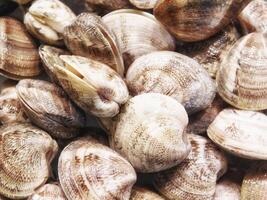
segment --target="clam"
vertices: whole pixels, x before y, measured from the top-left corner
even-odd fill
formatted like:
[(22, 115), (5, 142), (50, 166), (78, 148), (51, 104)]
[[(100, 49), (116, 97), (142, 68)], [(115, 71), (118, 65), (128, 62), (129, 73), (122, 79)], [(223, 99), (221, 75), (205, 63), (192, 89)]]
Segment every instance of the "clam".
[(171, 51), (175, 49), (175, 41), (171, 35), (165, 29), (154, 17), (154, 16), (148, 13), (136, 10), (128, 9), (124, 9), (120, 10), (114, 11), (104, 16), (103, 19), (104, 22), (108, 27), (114, 33), (118, 40), (119, 46), (122, 52), (123, 57), (125, 66), (127, 69), (131, 63), (137, 58), (141, 56), (154, 51), (165, 50), (169, 50)]
[(66, 27), (63, 34), (65, 43), (68, 48), (73, 54), (85, 57), (99, 61), (111, 67), (123, 77), (124, 71), (124, 66), (122, 56), (115, 37), (113, 34), (106, 26), (102, 21), (101, 17), (94, 14), (86, 13), (81, 13), (77, 18), (72, 24)]
[(27, 32), (23, 24), (17, 20), (13, 18), (7, 17), (0, 17), (0, 74), (8, 78), (17, 80), (19, 79), (36, 76), (40, 74), (41, 70), (39, 66), (40, 62), (40, 58), (39, 57), (37, 48), (33, 42), (32, 38), (30, 36)]
[(267, 163), (265, 162), (261, 162), (263, 163), (258, 163), (256, 164), (248, 171), (243, 180), (241, 190), (241, 200), (266, 200), (267, 198)]
[(143, 9), (153, 9), (156, 4), (158, 0), (129, 0), (132, 4), (138, 8)]
[(1, 140), (0, 141), (0, 156), (1, 160), (0, 175), (0, 194), (6, 197), (14, 199), (22, 199), (34, 194), (35, 189), (43, 185), (47, 180), (50, 174), (50, 164), (56, 153), (58, 148), (57, 143), (45, 132), (27, 123), (13, 123), (2, 127), (0, 131)]
[(137, 186), (133, 187), (131, 195), (130, 200), (165, 200), (165, 199), (156, 193), (150, 190), (143, 187), (140, 187)]
[(226, 158), (222, 152), (216, 148), (216, 146), (209, 140), (201, 136), (189, 134), (189, 138), (192, 146), (192, 150), (188, 157), (178, 166), (168, 170), (157, 173), (154, 178), (154, 185), (157, 190), (163, 195), (170, 200), (212, 200), (215, 193), (216, 187), (216, 183), (217, 179), (221, 177), (226, 171), (227, 167), (227, 162)]
[(167, 169), (179, 164), (188, 156), (191, 148), (186, 133), (186, 127), (188, 123), (188, 116), (183, 106), (172, 98), (161, 94), (151, 93), (137, 95), (129, 100), (121, 109), (120, 114), (116, 116), (110, 129), (110, 144), (113, 149), (118, 152), (129, 161), (138, 172), (146, 173), (155, 172)]
[(216, 77), (217, 70), (218, 70), (223, 59), (228, 52), (229, 50), (240, 37), (240, 35), (234, 25), (231, 24), (224, 29), (220, 32), (212, 37), (206, 40), (192, 43), (184, 43), (181, 45), (177, 47), (178, 51), (194, 59), (206, 69), (212, 78)]
[(154, 14), (157, 19), (178, 39), (184, 41), (191, 42), (203, 40), (208, 38), (214, 35), (221, 30), (230, 23), (232, 19), (238, 15), (239, 8), (241, 5), (242, 1), (238, 0), (227, 0), (207, 1), (193, 0), (189, 1), (171, 0), (173, 1), (165, 0), (159, 0), (154, 9)]
[(136, 180), (136, 173), (130, 164), (116, 152), (109, 148), (99, 143), (91, 137), (85, 137), (72, 142), (63, 150), (60, 156), (58, 167), (60, 183), (65, 194), (68, 199), (82, 200), (86, 199), (95, 200), (105, 199), (106, 200), (125, 200), (130, 198), (131, 189)]
[(120, 105), (125, 103), (128, 99), (128, 90), (126, 85), (120, 76), (112, 69), (108, 66), (104, 64), (94, 60), (78, 56), (74, 56), (53, 54), (55, 48), (44, 47), (40, 48), (41, 57), (50, 73), (55, 77), (58, 83), (62, 86), (65, 91), (74, 102), (85, 111), (99, 117), (112, 117), (118, 114)]
[(266, 147), (267, 143), (267, 116), (262, 113), (251, 111), (240, 110), (230, 109), (224, 109), (220, 113), (209, 127), (207, 131), (209, 138), (215, 143), (225, 150), (233, 154), (244, 158), (251, 159), (256, 159), (267, 160), (267, 151)]
[(24, 22), (26, 26), (28, 31), (34, 36), (40, 40), (46, 43), (54, 45), (63, 45), (63, 40), (62, 35), (64, 28), (70, 24), (74, 21), (76, 17), (74, 13), (65, 4), (58, 0), (35, 0), (30, 7), (24, 18)]
[(267, 81), (266, 77), (267, 73), (267, 66), (266, 62), (267, 58), (267, 35), (262, 33), (251, 33), (238, 40), (225, 57), (222, 62), (219, 70), (218, 71), (216, 81), (217, 81), (218, 91), (221, 97), (227, 102), (233, 106), (237, 108), (249, 110), (262, 110), (267, 109)]
[(41, 128), (49, 133), (54, 137), (59, 138), (71, 138), (77, 136), (79, 132), (79, 128), (85, 126), (85, 118), (84, 113), (75, 106), (69, 99), (61, 88), (46, 81), (29, 79), (25, 79), (20, 81), (16, 87), (19, 99), (24, 110), (26, 114), (32, 122)]
[(126, 8), (130, 6), (130, 4), (128, 0), (85, 0), (87, 7), (92, 8), (98, 10), (98, 9), (105, 10), (115, 10), (123, 8)]
[(245, 33), (254, 32), (254, 31), (259, 32), (266, 32), (267, 30), (267, 2), (263, 0), (252, 0), (242, 11), (239, 15), (238, 18), (242, 26)]
[(205, 109), (211, 104), (215, 96), (216, 89), (213, 81), (205, 70), (205, 69), (192, 59), (179, 53), (167, 51), (159, 51), (157, 52), (153, 52), (144, 56), (137, 58), (129, 68), (126, 75), (126, 81), (131, 95), (134, 95), (151, 92), (160, 93), (170, 96), (179, 101), (185, 108), (189, 114)]

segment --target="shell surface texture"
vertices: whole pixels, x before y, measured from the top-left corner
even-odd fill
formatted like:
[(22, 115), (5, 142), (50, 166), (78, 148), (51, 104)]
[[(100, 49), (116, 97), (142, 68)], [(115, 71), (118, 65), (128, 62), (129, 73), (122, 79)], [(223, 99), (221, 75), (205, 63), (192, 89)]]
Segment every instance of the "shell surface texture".
[(110, 144), (113, 149), (118, 152), (129, 161), (138, 172), (148, 173), (155, 172), (170, 168), (180, 163), (187, 157), (190, 151), (191, 147), (186, 134), (186, 127), (188, 123), (188, 116), (183, 106), (172, 98), (161, 94), (152, 93), (148, 93), (132, 97), (121, 109), (120, 114), (115, 117), (110, 133), (111, 133)]
[(37, 80), (29, 79), (25, 79), (20, 81), (16, 87), (19, 98), (22, 105), (26, 114), (30, 119), (33, 123), (45, 130), (49, 133), (54, 137), (59, 138), (71, 138), (77, 136), (79, 132), (79, 128), (83, 127), (85, 124), (85, 117), (82, 111), (80, 110), (71, 102), (62, 89), (46, 81)]
[(154, 186), (160, 193), (166, 197), (171, 200), (212, 200), (215, 193), (217, 179), (225, 173), (227, 168), (227, 162), (226, 158), (222, 152), (216, 148), (216, 146), (209, 140), (201, 136), (195, 135), (189, 135), (190, 141), (192, 146), (192, 150), (188, 157), (178, 166), (168, 170), (157, 173), (154, 178)]
[(150, 190), (143, 187), (134, 186), (132, 190), (132, 191), (131, 195), (130, 200), (165, 200), (165, 199), (156, 193)]
[(140, 9), (153, 9), (156, 4), (158, 0), (129, 0), (133, 5)]
[(85, 0), (85, 2), (87, 6), (97, 10), (98, 9), (102, 9), (110, 11), (111, 10), (115, 10), (129, 7), (130, 5), (129, 1), (127, 0)]
[(125, 200), (130, 198), (131, 189), (136, 180), (136, 174), (132, 166), (123, 158), (117, 153), (111, 149), (101, 144), (95, 140), (89, 137), (85, 138), (82, 138), (72, 142), (64, 149), (60, 156), (58, 166), (60, 183), (67, 198), (73, 200), (82, 200), (86, 199), (95, 200)]

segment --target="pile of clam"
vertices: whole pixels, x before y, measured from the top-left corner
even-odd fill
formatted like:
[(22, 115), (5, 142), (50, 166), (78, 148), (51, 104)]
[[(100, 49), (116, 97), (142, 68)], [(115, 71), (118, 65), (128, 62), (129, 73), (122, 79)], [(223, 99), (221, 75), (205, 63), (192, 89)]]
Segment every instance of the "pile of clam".
[(79, 0), (12, 0), (1, 0), (0, 5), (0, 72), (1, 76), (0, 109), (0, 199), (58, 200), (267, 200), (267, 1), (261, 0)]

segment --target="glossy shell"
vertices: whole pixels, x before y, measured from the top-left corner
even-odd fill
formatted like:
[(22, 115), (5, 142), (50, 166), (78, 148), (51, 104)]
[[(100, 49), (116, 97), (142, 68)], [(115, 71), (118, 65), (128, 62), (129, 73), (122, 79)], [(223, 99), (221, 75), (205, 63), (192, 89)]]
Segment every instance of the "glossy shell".
[(109, 148), (99, 143), (93, 139), (88, 137), (86, 138), (82, 138), (69, 144), (63, 151), (60, 156), (58, 166), (60, 183), (64, 192), (68, 199), (74, 200), (85, 200), (83, 199), (97, 200), (101, 199), (106, 200), (124, 200), (129, 199), (132, 187), (136, 180), (136, 175), (134, 170), (130, 164), (117, 153)]
[(1, 163), (0, 172), (0, 193), (8, 198), (21, 199), (25, 198), (33, 194), (35, 189), (39, 187), (45, 183), (49, 177), (50, 173), (50, 164), (56, 153), (58, 148), (57, 143), (45, 132), (27, 123), (15, 123), (5, 126), (3, 126), (0, 131), (1, 138), (0, 147), (1, 151), (0, 152)]
[(188, 123), (188, 116), (183, 106), (172, 98), (161, 94), (148, 93), (136, 96), (132, 98), (122, 107), (119, 115), (114, 119), (114, 123), (111, 132), (110, 146), (128, 160), (138, 172), (155, 172), (170, 168), (182, 162), (188, 155), (191, 148), (186, 133), (185, 129)]
[(153, 9), (157, 2), (157, 0), (129, 0), (132, 4), (138, 8), (143, 9)]
[(104, 16), (103, 19), (104, 22), (108, 27), (114, 33), (118, 40), (119, 46), (122, 52), (123, 57), (125, 66), (127, 69), (131, 63), (137, 58), (141, 56), (154, 51), (165, 50), (175, 50), (175, 42), (173, 38), (165, 29), (154, 17), (154, 16), (148, 13), (136, 10), (125, 9), (121, 10), (114, 11)]
[(227, 102), (233, 106), (241, 109), (254, 110), (263, 110), (267, 108), (267, 78), (266, 80), (267, 68), (266, 62), (267, 58), (267, 35), (260, 33), (252, 33), (245, 36), (236, 42), (224, 59), (221, 65), (216, 78), (219, 93), (222, 98)]
[(136, 187), (133, 187), (131, 195), (130, 200), (165, 200), (165, 199), (156, 193), (150, 190), (143, 187), (139, 187), (135, 186)]
[(0, 74), (8, 78), (17, 80), (19, 79), (36, 76), (40, 74), (41, 70), (39, 66), (40, 62), (40, 58), (39, 57), (37, 48), (33, 42), (32, 38), (30, 36), (27, 32), (23, 24), (17, 20), (9, 17), (0, 17)]
[(118, 45), (117, 40), (113, 34), (106, 26), (102, 21), (101, 17), (94, 14), (86, 13), (81, 13), (76, 19), (73, 23), (65, 28), (64, 33), (64, 39), (65, 43), (68, 48), (73, 54), (90, 58), (104, 63), (112, 68), (116, 71), (123, 77), (124, 71), (124, 67), (122, 55)]
[(189, 114), (205, 109), (211, 104), (215, 96), (216, 89), (213, 81), (205, 70), (197, 62), (190, 58), (179, 53), (167, 51), (158, 51), (143, 56), (135, 60), (127, 72), (126, 79), (127, 84), (131, 95), (134, 95), (151, 92), (160, 93), (170, 96), (179, 101), (185, 108)]
[(215, 145), (209, 140), (201, 136), (195, 135), (189, 135), (192, 147), (192, 150), (188, 157), (178, 166), (168, 170), (157, 173), (154, 178), (154, 186), (159, 192), (170, 200), (212, 200), (215, 193), (217, 179), (221, 177), (226, 171), (227, 167), (227, 161), (223, 153), (217, 149)]
[(238, 0), (227, 0), (207, 1), (193, 0), (189, 1), (171, 0), (159, 0), (154, 8), (154, 14), (157, 19), (179, 40), (191, 42), (198, 41), (206, 39), (220, 31), (238, 14), (238, 9), (242, 1)]
[(85, 126), (85, 118), (84, 113), (80, 110), (71, 102), (62, 89), (46, 81), (37, 80), (29, 79), (25, 79), (20, 81), (16, 87), (19, 98), (25, 112), (32, 122), (38, 126), (45, 130), (49, 133), (54, 137), (59, 138), (71, 138), (77, 136), (79, 133), (79, 128)]
[(210, 139), (225, 150), (238, 156), (250, 159), (260, 159), (267, 160), (267, 151), (266, 147), (267, 141), (267, 116), (263, 114), (258, 112), (239, 110), (229, 109), (225, 109), (220, 113), (209, 127), (207, 131)]

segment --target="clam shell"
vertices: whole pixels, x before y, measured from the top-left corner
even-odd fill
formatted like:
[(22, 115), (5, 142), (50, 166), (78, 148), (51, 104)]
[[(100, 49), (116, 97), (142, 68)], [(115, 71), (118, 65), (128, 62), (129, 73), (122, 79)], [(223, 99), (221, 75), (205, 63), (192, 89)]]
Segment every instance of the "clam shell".
[(219, 70), (218, 71), (216, 81), (217, 81), (218, 91), (221, 97), (227, 102), (233, 106), (241, 109), (252, 110), (262, 110), (267, 109), (267, 81), (266, 77), (267, 71), (267, 67), (266, 63), (267, 57), (267, 35), (260, 33), (252, 33), (245, 36), (238, 40), (225, 57), (222, 62)]
[(158, 0), (129, 0), (132, 4), (138, 8), (143, 9), (153, 9), (156, 4)]
[(161, 94), (148, 93), (133, 97), (122, 107), (119, 115), (117, 115), (112, 126), (110, 142), (111, 147), (118, 152), (128, 160), (138, 172), (148, 173), (155, 172), (170, 168), (182, 162), (189, 154), (191, 147), (187, 138), (186, 131), (186, 127), (188, 123), (188, 116), (183, 106), (172, 98)]
[(209, 127), (207, 131), (209, 138), (218, 145), (225, 150), (233, 154), (244, 158), (251, 159), (258, 159), (267, 160), (267, 151), (266, 147), (267, 143), (267, 116), (262, 113), (252, 111), (248, 111), (231, 109), (224, 109), (220, 113)]
[(49, 183), (51, 184), (46, 184), (35, 191), (33, 195), (32, 195), (26, 200), (67, 200), (67, 199), (60, 186), (58, 183)]
[(85, 0), (87, 7), (93, 7), (93, 9), (100, 9), (111, 10), (115, 10), (129, 7), (129, 5), (130, 5), (128, 0)]
[(150, 190), (143, 187), (139, 187), (135, 186), (136, 187), (133, 187), (131, 195), (130, 200), (165, 200), (165, 199), (156, 193)]
[(80, 110), (71, 102), (62, 89), (46, 81), (29, 79), (25, 79), (20, 81), (16, 87), (17, 89), (18, 96), (25, 112), (32, 122), (49, 133), (54, 137), (59, 138), (71, 138), (77, 136), (79, 133), (79, 128), (85, 126), (85, 118), (84, 113)]
[(24, 78), (36, 76), (40, 74), (41, 70), (39, 66), (40, 62), (40, 58), (39, 57), (37, 48), (34, 43), (32, 39), (27, 32), (23, 24), (17, 20), (9, 17), (0, 17), (0, 74), (8, 78), (18, 80)]
[(100, 62), (104, 63), (109, 66), (117, 72), (123, 77), (124, 71), (124, 66), (123, 62), (122, 55), (118, 46), (116, 39), (113, 34), (106, 26), (102, 21), (101, 17), (94, 14), (86, 13), (81, 13), (76, 19), (73, 23), (65, 28), (64, 33), (64, 39), (65, 43), (68, 48), (73, 54), (85, 57), (96, 60)]
[(129, 199), (132, 187), (136, 180), (136, 173), (130, 164), (117, 153), (109, 148), (99, 143), (93, 139), (88, 137), (86, 138), (82, 138), (69, 144), (63, 151), (60, 156), (58, 166), (60, 183), (64, 192), (68, 199), (75, 200), (82, 200), (86, 199), (95, 200), (124, 200)]
[(161, 93), (172, 97), (181, 103), (189, 114), (205, 109), (211, 104), (215, 96), (216, 89), (213, 81), (205, 70), (197, 62), (190, 58), (179, 53), (167, 51), (158, 51), (143, 56), (136, 59), (127, 71), (126, 77), (126, 81), (131, 95), (135, 95), (150, 92)]
[(225, 177), (217, 183), (216, 188), (215, 194), (213, 200), (240, 200), (241, 185), (236, 181), (231, 179), (232, 178), (226, 177)]
[(239, 15), (238, 18), (242, 26), (245, 33), (254, 32), (266, 32), (267, 30), (267, 2), (263, 0), (253, 0), (245, 7)]
[(190, 42), (203, 40), (208, 38), (214, 35), (218, 32), (222, 30), (226, 25), (230, 23), (231, 19), (238, 15), (239, 8), (241, 5), (242, 1), (238, 0), (229, 0), (207, 1), (193, 0), (189, 1), (171, 0), (173, 1), (165, 0), (159, 0), (154, 9), (154, 15), (177, 39)]
[(50, 174), (50, 164), (56, 153), (58, 148), (57, 143), (45, 132), (27, 123), (14, 123), (2, 127), (0, 131), (1, 138), (0, 143), (0, 158), (1, 162), (0, 173), (0, 194), (9, 198), (22, 199), (27, 197), (34, 193), (35, 189), (44, 184), (47, 180)]
[(169, 50), (171, 51), (175, 49), (175, 41), (173, 38), (157, 20), (151, 14), (137, 10), (125, 9), (114, 11), (104, 16), (103, 20), (110, 30), (112, 30), (116, 37), (117, 37), (120, 49), (121, 49), (124, 61), (125, 67), (128, 68), (131, 63), (137, 58), (141, 56), (154, 51), (165, 50)]
[(201, 136), (189, 134), (189, 138), (192, 146), (192, 150), (188, 157), (178, 166), (168, 170), (157, 173), (154, 178), (154, 186), (159, 192), (170, 200), (212, 200), (215, 193), (216, 183), (217, 179), (225, 173), (227, 168), (227, 162), (226, 158), (222, 152), (218, 150), (214, 144), (209, 140)]

